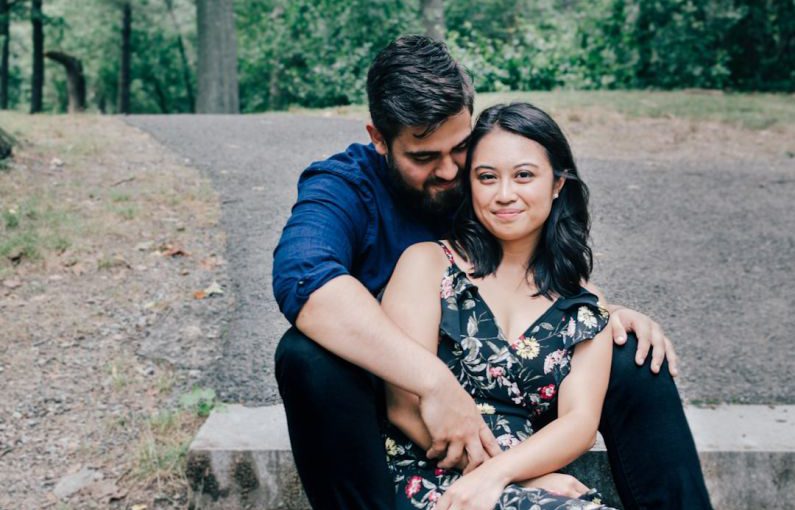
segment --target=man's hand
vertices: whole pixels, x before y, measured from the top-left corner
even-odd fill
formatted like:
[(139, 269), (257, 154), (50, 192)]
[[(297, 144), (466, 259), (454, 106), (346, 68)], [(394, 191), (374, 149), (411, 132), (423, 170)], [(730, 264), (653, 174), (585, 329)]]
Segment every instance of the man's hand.
[(469, 472), (491, 457), (501, 453), (499, 445), (480, 414), (472, 398), (458, 383), (454, 378), (450, 377), (444, 383), (436, 385), (428, 394), (420, 396), (420, 411), (422, 419), (432, 438), (432, 444), (427, 453), (429, 460), (445, 455), (437, 466), (447, 469), (466, 464), (465, 472)]
[(663, 360), (668, 359), (669, 371), (674, 378), (678, 375), (677, 358), (672, 342), (665, 336), (660, 325), (647, 316), (639, 312), (622, 307), (609, 307), (610, 315), (608, 326), (616, 344), (622, 345), (627, 341), (627, 332), (634, 332), (638, 339), (638, 343), (635, 360), (638, 365), (643, 365), (651, 349), (652, 355), (651, 370), (655, 373), (659, 373)]

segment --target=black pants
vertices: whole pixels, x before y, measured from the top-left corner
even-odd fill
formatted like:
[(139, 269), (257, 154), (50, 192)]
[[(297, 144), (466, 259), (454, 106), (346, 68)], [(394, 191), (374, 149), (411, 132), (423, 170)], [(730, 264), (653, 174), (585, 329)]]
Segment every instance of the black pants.
[[(380, 425), (385, 415), (383, 384), (380, 379), (332, 354), (293, 328), (284, 335), (276, 351), (276, 376), (286, 411), (292, 448), (302, 482), (314, 509), (376, 510), (394, 508), (394, 487), (387, 470), (384, 447), (380, 434)], [(701, 510), (711, 508), (695, 447), (675, 385), (665, 362), (658, 376), (649, 370), (649, 361), (641, 368), (634, 363), (635, 343), (632, 335), (625, 347), (614, 347), (610, 381), (599, 429), (605, 440), (613, 476), (625, 509)]]

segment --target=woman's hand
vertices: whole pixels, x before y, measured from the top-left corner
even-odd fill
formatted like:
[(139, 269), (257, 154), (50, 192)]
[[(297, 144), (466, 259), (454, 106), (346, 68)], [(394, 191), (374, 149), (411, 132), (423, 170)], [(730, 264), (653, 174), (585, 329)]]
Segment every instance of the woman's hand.
[(587, 487), (574, 477), (570, 475), (558, 473), (551, 473), (521, 483), (522, 486), (528, 488), (540, 488), (552, 493), (572, 498), (577, 498), (589, 490)]
[(509, 480), (494, 468), (494, 463), (490, 459), (469, 473), (463, 476), (453, 483), (436, 503), (435, 510), (493, 510)]
[(610, 314), (608, 329), (611, 333), (616, 344), (623, 345), (626, 341), (628, 332), (634, 332), (638, 340), (636, 355), (636, 364), (643, 365), (651, 349), (652, 352), (651, 370), (655, 373), (659, 373), (663, 360), (667, 358), (669, 371), (674, 378), (678, 375), (677, 358), (672, 342), (665, 336), (661, 326), (650, 318), (642, 313), (623, 307), (613, 305), (607, 307)]

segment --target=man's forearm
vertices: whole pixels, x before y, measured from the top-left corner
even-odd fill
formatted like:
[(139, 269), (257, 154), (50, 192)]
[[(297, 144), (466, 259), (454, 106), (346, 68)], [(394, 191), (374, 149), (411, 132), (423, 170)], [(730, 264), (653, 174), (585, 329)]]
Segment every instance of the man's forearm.
[(331, 280), (313, 293), (297, 317), (296, 325), (301, 332), (328, 350), (340, 357), (375, 374), (391, 384), (421, 396), (445, 379), (452, 376), (446, 366), (434, 355), (407, 336), (385, 314), (377, 301), (359, 281), (347, 274)]

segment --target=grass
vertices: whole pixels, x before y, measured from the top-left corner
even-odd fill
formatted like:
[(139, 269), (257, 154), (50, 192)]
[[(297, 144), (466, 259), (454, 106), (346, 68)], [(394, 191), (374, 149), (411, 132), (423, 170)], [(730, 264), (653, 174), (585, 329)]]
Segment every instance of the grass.
[[(476, 96), (475, 110), (478, 112), (491, 105), (503, 102), (528, 101), (554, 113), (582, 109), (604, 110), (617, 112), (632, 118), (677, 118), (702, 121), (717, 121), (753, 130), (765, 129), (778, 124), (795, 125), (795, 101), (792, 95), (756, 93), (727, 93), (709, 90), (657, 91), (588, 91), (556, 90), (500, 93), (481, 93)], [(368, 118), (366, 105), (350, 105), (320, 109), (307, 109), (297, 108), (291, 111), (299, 113), (349, 116), (356, 118)]]
[(136, 452), (133, 474), (145, 486), (155, 485), (159, 491), (170, 485), (184, 483), (184, 466), (190, 442), (197, 424), (197, 417), (186, 411), (167, 411), (158, 411), (145, 420)]
[(719, 91), (692, 90), (688, 91), (561, 91), (494, 93), (478, 95), (477, 108), (481, 109), (500, 102), (529, 101), (552, 111), (558, 111), (576, 108), (599, 108), (611, 110), (631, 117), (668, 118), (679, 118), (706, 121), (718, 121), (755, 130), (765, 129), (776, 124), (795, 124), (795, 102), (792, 95), (776, 94), (724, 93)]
[[(149, 416), (143, 424), (136, 452), (133, 473), (144, 486), (155, 486), (158, 492), (162, 492), (171, 487), (185, 484), (185, 464), (190, 443), (199, 425), (218, 404), (214, 389), (196, 387), (192, 391), (181, 396), (178, 408), (159, 411)], [(157, 381), (156, 388), (161, 389), (170, 388), (173, 383), (171, 379)]]
[(51, 197), (44, 197), (40, 195), (34, 195), (26, 198), (18, 205), (0, 208), (0, 260), (0, 266), (10, 263), (18, 263), (24, 260), (36, 261), (40, 259), (44, 252), (51, 251), (61, 254), (72, 245), (71, 237), (76, 225), (76, 219), (67, 211), (59, 207), (58, 201)]

